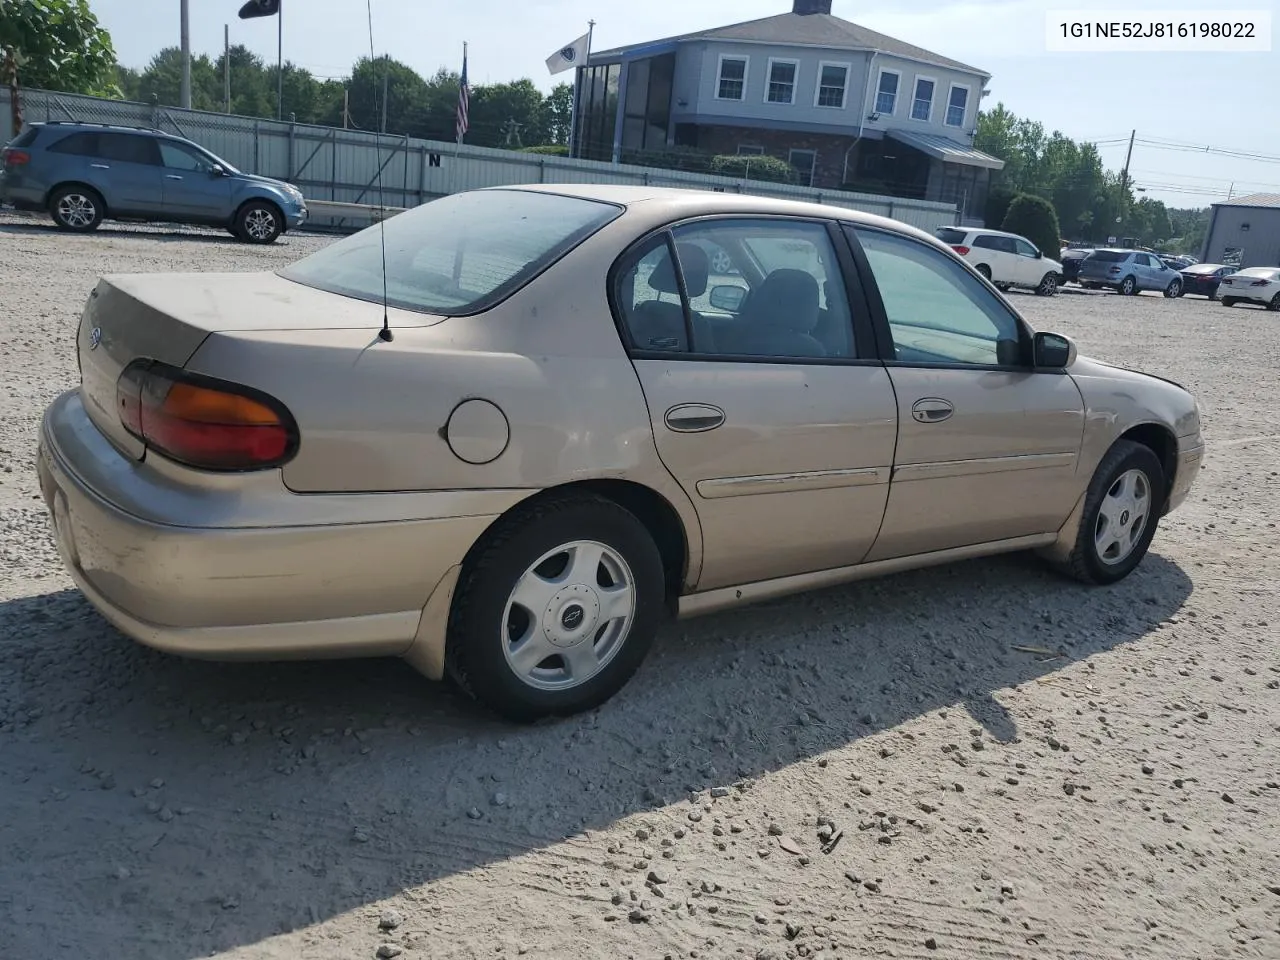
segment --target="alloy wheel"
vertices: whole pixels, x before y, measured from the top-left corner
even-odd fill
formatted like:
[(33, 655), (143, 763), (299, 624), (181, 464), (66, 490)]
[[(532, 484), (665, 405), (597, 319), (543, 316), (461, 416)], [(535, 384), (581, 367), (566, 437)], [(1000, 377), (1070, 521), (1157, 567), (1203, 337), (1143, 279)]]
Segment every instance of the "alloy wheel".
[(83, 229), (89, 227), (94, 221), (96, 217), (96, 207), (92, 199), (82, 193), (67, 193), (57, 200), (57, 213), (59, 218), (65, 225), (74, 229)]
[(564, 690), (578, 687), (598, 674), (622, 649), (630, 632), (636, 611), (636, 584), (632, 570), (620, 553), (603, 543), (581, 539), (558, 546), (535, 561), (517, 581), (510, 594), (502, 620), (504, 654), (509, 668), (524, 683), (540, 690)]

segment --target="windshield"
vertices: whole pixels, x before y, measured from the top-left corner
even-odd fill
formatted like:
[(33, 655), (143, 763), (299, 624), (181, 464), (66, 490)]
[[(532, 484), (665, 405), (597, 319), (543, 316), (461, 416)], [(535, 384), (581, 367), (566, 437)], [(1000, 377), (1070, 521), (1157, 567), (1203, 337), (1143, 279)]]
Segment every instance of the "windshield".
[(449, 316), (480, 312), (505, 297), (620, 213), (622, 208), (602, 202), (536, 192), (505, 189), (472, 191), (447, 196), (406, 211), (341, 240), (279, 271), (282, 277), (330, 292), (379, 303), (383, 300), (382, 232), (385, 228), (387, 303), (398, 308)]
[(241, 172), (236, 167), (205, 148), (195, 143), (190, 143), (193, 147), (210, 159), (211, 163), (221, 165), (228, 173), (237, 174)]

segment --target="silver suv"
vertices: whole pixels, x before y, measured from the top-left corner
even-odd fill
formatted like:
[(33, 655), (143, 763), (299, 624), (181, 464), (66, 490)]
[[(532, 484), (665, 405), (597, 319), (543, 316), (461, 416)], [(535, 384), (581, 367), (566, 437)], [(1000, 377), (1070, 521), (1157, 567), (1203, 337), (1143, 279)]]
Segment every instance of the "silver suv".
[(292, 185), (279, 180), (247, 174), (189, 140), (153, 130), (97, 124), (53, 122), (31, 124), (0, 153), (0, 202), (8, 202), (20, 209), (47, 210), (60, 228), (83, 233), (96, 229), (104, 218), (135, 221), (164, 221), (225, 227), (235, 236), (250, 243), (272, 243), (280, 234), (305, 222), (308, 213), (302, 193)]
[(1183, 281), (1180, 272), (1169, 267), (1156, 254), (1124, 249), (1099, 249), (1084, 259), (1079, 268), (1078, 282), (1087, 289), (1110, 288), (1123, 295), (1135, 295), (1144, 290), (1160, 291), (1168, 298), (1176, 298), (1182, 295)]

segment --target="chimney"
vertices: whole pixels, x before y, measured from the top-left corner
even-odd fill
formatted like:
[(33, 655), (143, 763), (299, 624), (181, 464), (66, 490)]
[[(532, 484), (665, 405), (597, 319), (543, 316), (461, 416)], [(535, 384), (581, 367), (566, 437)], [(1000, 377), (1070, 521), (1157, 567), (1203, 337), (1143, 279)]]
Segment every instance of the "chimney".
[(831, 15), (832, 0), (794, 0), (793, 9), (793, 13), (797, 15), (804, 16), (815, 14), (824, 14)]

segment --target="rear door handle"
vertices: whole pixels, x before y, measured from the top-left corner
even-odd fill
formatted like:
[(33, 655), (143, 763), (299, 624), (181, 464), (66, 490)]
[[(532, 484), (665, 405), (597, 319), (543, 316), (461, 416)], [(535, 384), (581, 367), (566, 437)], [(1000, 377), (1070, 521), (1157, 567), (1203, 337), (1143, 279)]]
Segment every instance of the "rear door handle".
[(166, 179), (173, 180), (183, 180), (183, 177), (180, 175), (174, 175), (166, 175)]
[(668, 410), (664, 416), (664, 420), (668, 428), (675, 432), (686, 433), (703, 432), (715, 429), (722, 425), (726, 418), (724, 411), (714, 405), (695, 403), (676, 405)]
[(94, 169), (110, 169), (110, 165), (101, 163), (91, 163), (90, 167)]
[(945, 399), (937, 398), (922, 398), (914, 403), (912, 407), (912, 415), (915, 420), (922, 423), (935, 423), (945, 421), (954, 414), (954, 405)]

